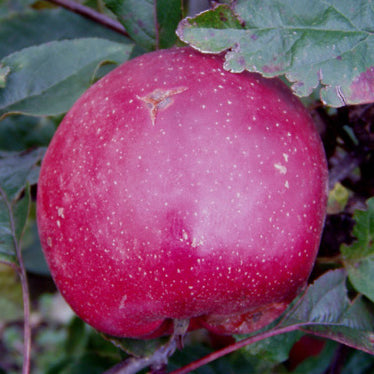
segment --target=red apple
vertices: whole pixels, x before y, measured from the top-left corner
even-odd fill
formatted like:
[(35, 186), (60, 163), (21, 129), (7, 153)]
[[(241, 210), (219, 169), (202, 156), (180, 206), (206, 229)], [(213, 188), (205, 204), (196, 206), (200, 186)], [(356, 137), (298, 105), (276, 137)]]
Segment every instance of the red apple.
[(325, 214), (327, 175), (326, 162), (321, 142), (307, 110), (278, 79), (266, 79), (251, 73), (234, 74), (223, 70), (221, 57), (204, 55), (187, 48), (178, 48), (145, 54), (123, 64), (94, 85), (76, 103), (63, 120), (48, 149), (42, 167), (38, 190), (38, 223), (43, 248), (54, 279), (61, 293), (79, 316), (98, 330), (117, 336), (148, 337), (170, 332), (173, 319), (191, 319), (190, 329), (204, 327), (216, 333), (246, 333), (262, 327), (277, 318), (306, 283), (316, 257)]
[(325, 346), (326, 341), (318, 337), (310, 335), (304, 335), (294, 344), (289, 354), (289, 358), (287, 363), (287, 367), (290, 371), (294, 371), (297, 367), (307, 359), (311, 357), (317, 357), (322, 351)]

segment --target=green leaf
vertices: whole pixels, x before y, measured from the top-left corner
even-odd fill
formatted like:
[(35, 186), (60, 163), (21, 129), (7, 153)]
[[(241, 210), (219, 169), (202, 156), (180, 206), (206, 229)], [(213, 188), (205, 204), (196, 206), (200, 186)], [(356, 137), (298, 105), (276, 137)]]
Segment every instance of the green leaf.
[(245, 347), (244, 350), (251, 355), (258, 357), (261, 361), (265, 361), (273, 363), (280, 363), (286, 361), (289, 355), (290, 350), (296, 341), (299, 340), (302, 335), (302, 333), (298, 331), (296, 331), (286, 334), (278, 335), (256, 342)]
[[(43, 253), (38, 232), (36, 220), (34, 217), (29, 217), (25, 231), (22, 237), (22, 252), (23, 262), (27, 271), (36, 274), (44, 276), (50, 276), (50, 271)], [(31, 210), (35, 209), (35, 203), (31, 205)]]
[(29, 186), (36, 183), (39, 170), (39, 164), (44, 153), (44, 149), (38, 149), (28, 153), (8, 153), (4, 152), (0, 153), (0, 261), (13, 264), (17, 262), (16, 249), (20, 242), (27, 221), (30, 204), (30, 190)]
[(62, 358), (58, 358), (54, 364), (49, 368), (45, 372), (45, 374), (80, 374), (84, 373), (95, 374), (101, 374), (115, 364), (114, 360), (109, 357), (103, 357), (97, 352), (86, 352), (85, 354), (77, 358), (67, 357)]
[(79, 317), (73, 318), (68, 327), (68, 337), (66, 341), (65, 347), (66, 355), (71, 356), (78, 357), (84, 354), (86, 349), (89, 337), (88, 332), (87, 326)]
[(306, 292), (290, 311), (287, 313), (279, 326), (283, 327), (287, 326), (298, 325), (300, 329), (314, 334), (320, 336), (328, 338), (374, 355), (374, 315), (370, 305), (367, 304), (362, 298), (358, 298), (352, 302), (348, 298), (346, 286), (346, 272), (342, 269), (326, 272), (309, 287)]
[(341, 251), (344, 259), (344, 263), (347, 269), (349, 278), (352, 284), (357, 291), (367, 296), (370, 300), (374, 302), (374, 198), (372, 198), (367, 201), (367, 211), (358, 210), (355, 212), (354, 217), (356, 223), (353, 230), (353, 234), (356, 238), (352, 245), (341, 245)]
[[(224, 4), (215, 7), (213, 10), (206, 11), (199, 14), (193, 18), (188, 17), (181, 21), (176, 32), (181, 40), (191, 45), (202, 52), (215, 53), (220, 53), (233, 46), (245, 30), (236, 15), (233, 11), (230, 6)], [(239, 70), (243, 71), (244, 69)]]
[(38, 45), (57, 40), (61, 40), (92, 37), (97, 37), (123, 43), (130, 43), (130, 41), (118, 33), (113, 31), (72, 12), (62, 9), (46, 9), (44, 10), (24, 12), (16, 15), (9, 14), (1, 20), (0, 27), (0, 40), (7, 40), (7, 43), (0, 43), (0, 59), (10, 54), (20, 50), (34, 45)]
[(28, 184), (31, 185), (36, 183), (40, 167), (40, 163), (45, 153), (45, 148), (39, 148), (29, 152), (0, 152), (0, 186), (6, 197), (11, 202), (17, 200), (22, 192)]
[[(181, 40), (204, 52), (215, 53), (229, 50), (226, 54), (224, 68), (233, 72), (251, 71), (258, 72), (267, 77), (272, 77), (285, 74), (288, 80), (293, 82), (293, 91), (300, 96), (308, 96), (319, 86), (321, 99), (328, 105), (336, 107), (356, 103), (373, 101), (372, 85), (374, 73), (370, 74), (374, 65), (374, 36), (373, 32), (374, 8), (371, 2), (364, 0), (315, 0), (312, 7), (309, 0), (257, 0), (251, 1), (239, 0), (232, 3), (231, 8), (227, 5), (221, 5), (194, 18), (187, 18), (180, 23), (177, 33)], [(363, 93), (357, 86), (367, 88)], [(222, 21), (210, 23), (210, 19)], [(237, 28), (240, 20), (242, 27)]]
[(3, 66), (8, 66), (11, 70), (8, 76), (6, 88), (0, 90), (0, 116), (12, 113), (22, 113), (32, 115), (56, 115), (66, 112), (84, 91), (90, 86), (93, 73), (103, 61), (112, 61), (118, 64), (128, 59), (132, 49), (132, 45), (119, 43), (97, 38), (84, 38), (73, 40), (57, 41), (27, 48), (8, 56), (2, 60)]
[[(216, 374), (229, 373), (242, 374), (257, 373), (250, 357), (243, 350), (239, 350), (231, 354), (220, 358), (194, 370), (191, 374)], [(205, 356), (212, 353), (212, 349), (203, 344), (198, 344), (187, 345), (181, 350), (177, 350), (169, 360), (168, 369), (171, 372)]]
[(320, 278), (313, 284), (309, 286), (306, 292), (303, 296), (300, 303), (296, 307), (292, 313), (288, 317), (288, 319), (293, 319), (297, 322), (326, 323), (334, 323), (340, 320), (348, 307), (349, 307), (349, 300), (346, 293), (345, 283), (346, 281), (346, 274), (342, 271), (338, 270), (329, 272)]
[(153, 50), (158, 47), (163, 48), (168, 48), (175, 44), (177, 38), (175, 33), (178, 23), (182, 17), (182, 13), (181, 0), (158, 0), (157, 2), (150, 0), (104, 0), (107, 7), (117, 16), (119, 20), (125, 27), (131, 38), (137, 42), (141, 46), (147, 50)]
[(142, 340), (138, 339), (126, 338), (116, 338), (112, 336), (108, 336), (103, 334), (102, 335), (105, 339), (109, 341), (117, 347), (118, 347), (123, 351), (130, 355), (137, 357), (141, 357), (153, 354), (154, 351), (158, 349), (166, 343), (168, 339), (166, 338), (161, 338)]
[(0, 187), (0, 258), (0, 262), (11, 263), (17, 263), (17, 246), (19, 246), (20, 242), (26, 223), (28, 216), (30, 201), (30, 192), (28, 187), (25, 193), (25, 197), (12, 201), (8, 201), (3, 189)]
[(307, 327), (306, 330), (312, 332), (317, 335), (334, 340), (341, 343), (374, 355), (374, 331), (373, 333), (374, 319), (372, 305), (369, 304), (361, 298), (359, 298), (353, 302), (343, 315), (341, 319), (335, 323), (329, 325), (325, 324), (322, 324), (311, 327)]
[(182, 18), (182, 0), (157, 0), (157, 19), (159, 38), (159, 48), (170, 48), (176, 43), (177, 39), (176, 31), (178, 24)]
[(5, 16), (9, 15), (9, 13), (14, 13), (21, 12), (28, 8), (28, 6), (35, 2), (35, 0), (0, 0), (0, 19)]
[(38, 147), (47, 147), (57, 127), (56, 123), (49, 118), (41, 117), (19, 116), (18, 115), (6, 117), (0, 124), (0, 150), (9, 151), (20, 151)]
[(374, 366), (374, 356), (365, 353), (360, 351), (354, 351), (346, 360), (345, 367), (342, 369), (341, 374), (367, 374), (373, 372)]
[(53, 360), (49, 360), (49, 365), (40, 372), (47, 374), (66, 374), (95, 373), (100, 374), (122, 360), (121, 351), (105, 340), (89, 326), (77, 317), (75, 317), (68, 327), (68, 336), (64, 343), (65, 350), (59, 352), (58, 357)]
[(332, 106), (338, 107), (342, 105), (343, 102), (345, 105), (352, 104), (361, 104), (370, 103), (374, 102), (374, 66), (371, 66), (365, 71), (354, 77), (349, 87), (343, 91), (339, 86), (335, 91), (331, 87), (327, 87), (321, 91), (321, 95), (322, 101)]

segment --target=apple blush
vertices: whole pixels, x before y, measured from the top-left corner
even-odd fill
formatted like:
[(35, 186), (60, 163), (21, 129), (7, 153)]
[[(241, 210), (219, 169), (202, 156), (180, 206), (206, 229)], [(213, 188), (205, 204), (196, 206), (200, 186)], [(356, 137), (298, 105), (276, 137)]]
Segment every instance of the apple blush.
[(277, 318), (306, 284), (316, 258), (325, 216), (327, 181), (326, 161), (321, 141), (310, 116), (302, 104), (279, 79), (266, 79), (255, 73), (234, 74), (224, 70), (222, 57), (202, 54), (187, 48), (177, 48), (148, 53), (124, 63), (88, 89), (67, 114), (53, 137), (42, 164), (37, 197), (37, 217), (42, 246), (54, 280), (61, 294), (80, 317), (99, 331), (119, 337), (148, 338), (172, 333), (173, 320), (190, 320), (189, 329), (204, 328), (219, 334), (248, 333), (263, 327)]

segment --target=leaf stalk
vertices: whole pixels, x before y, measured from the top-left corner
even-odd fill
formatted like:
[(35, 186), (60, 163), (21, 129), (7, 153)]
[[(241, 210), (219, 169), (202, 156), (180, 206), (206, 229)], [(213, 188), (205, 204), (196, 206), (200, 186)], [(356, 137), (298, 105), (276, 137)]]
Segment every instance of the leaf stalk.
[(22, 374), (29, 374), (30, 370), (31, 348), (31, 332), (30, 311), (30, 307), (29, 290), (26, 271), (22, 256), (20, 243), (17, 239), (16, 232), (16, 226), (12, 210), (11, 204), (8, 200), (5, 192), (0, 186), (0, 197), (3, 199), (8, 211), (9, 217), (10, 227), (12, 234), (13, 240), (13, 244), (15, 249), (18, 262), (18, 266), (12, 266), (12, 268), (16, 270), (19, 276), (21, 284), (22, 290), (23, 305), (24, 313), (24, 328), (23, 363)]
[(123, 35), (129, 38), (129, 35), (121, 23), (115, 20), (104, 14), (102, 14), (89, 7), (83, 5), (74, 1), (70, 0), (46, 0), (52, 3), (58, 5), (64, 8), (87, 18), (101, 24), (106, 27)]

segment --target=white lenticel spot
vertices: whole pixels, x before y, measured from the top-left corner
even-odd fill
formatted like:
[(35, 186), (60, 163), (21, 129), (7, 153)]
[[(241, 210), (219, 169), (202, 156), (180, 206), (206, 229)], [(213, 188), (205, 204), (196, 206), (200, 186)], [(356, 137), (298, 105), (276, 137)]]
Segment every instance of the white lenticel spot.
[(274, 163), (274, 167), (281, 173), (279, 174), (286, 174), (287, 172), (287, 168), (283, 165), (279, 164), (281, 163), (276, 163), (275, 165)]
[(58, 208), (57, 207), (57, 212), (59, 217), (64, 218), (65, 218), (64, 213), (64, 208), (62, 207)]

